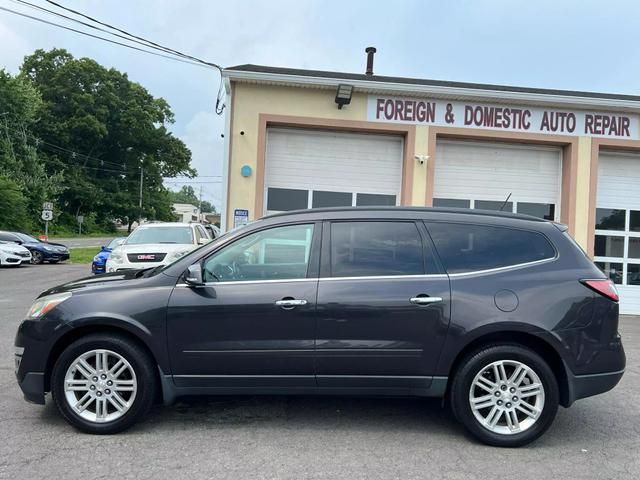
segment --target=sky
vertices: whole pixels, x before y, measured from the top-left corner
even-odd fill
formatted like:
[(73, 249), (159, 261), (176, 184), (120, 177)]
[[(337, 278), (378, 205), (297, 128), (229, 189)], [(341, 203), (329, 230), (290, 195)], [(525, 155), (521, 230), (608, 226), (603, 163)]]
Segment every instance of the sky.
[[(365, 47), (376, 46), (375, 73), (383, 75), (640, 95), (640, 1), (503, 0), (450, 1), (408, 0), (379, 1), (319, 0), (234, 0), (230, 1), (182, 0), (56, 0), (62, 4), (143, 37), (226, 67), (245, 63), (362, 73), (365, 67)], [(176, 117), (170, 129), (192, 149), (193, 164), (201, 177), (190, 182), (197, 191), (202, 187), (204, 199), (220, 207), (224, 139), (224, 116), (215, 115), (214, 105), (220, 77), (216, 72), (129, 50), (43, 24), (0, 10), (0, 67), (16, 74), (24, 57), (37, 49), (65, 48), (76, 57), (91, 57), (105, 66), (118, 69), (149, 90), (152, 95), (167, 99)], [(11, 0), (0, 0), (0, 6), (61, 23), (61, 21)], [(56, 8), (42, 0), (27, 0), (51, 10)], [(182, 184), (172, 179), (166, 186), (175, 190)]]

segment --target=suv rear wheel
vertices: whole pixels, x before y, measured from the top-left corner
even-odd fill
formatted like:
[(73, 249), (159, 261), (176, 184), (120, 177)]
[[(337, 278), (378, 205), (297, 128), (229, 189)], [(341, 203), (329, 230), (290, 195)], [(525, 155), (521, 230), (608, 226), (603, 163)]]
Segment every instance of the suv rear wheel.
[(81, 430), (89, 433), (102, 434), (117, 433), (129, 427), (146, 414), (153, 402), (156, 380), (153, 364), (144, 350), (134, 342), (126, 338), (108, 334), (92, 334), (77, 340), (66, 348), (57, 360), (52, 373), (51, 386), (53, 399), (60, 412), (67, 421)]
[(544, 433), (552, 423), (558, 408), (559, 396), (556, 378), (546, 362), (537, 354), (528, 348), (519, 345), (505, 344), (494, 344), (479, 349), (467, 356), (462, 362), (454, 377), (451, 389), (451, 403), (456, 418), (477, 438), (483, 442), (494, 446), (515, 447), (530, 443)]

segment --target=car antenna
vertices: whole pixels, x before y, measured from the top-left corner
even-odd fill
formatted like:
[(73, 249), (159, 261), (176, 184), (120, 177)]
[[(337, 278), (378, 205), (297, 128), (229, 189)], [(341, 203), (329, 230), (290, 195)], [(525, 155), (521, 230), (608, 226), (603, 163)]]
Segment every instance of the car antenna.
[(500, 208), (499, 211), (503, 211), (504, 206), (505, 207), (509, 200), (512, 194), (512, 192), (511, 191)]

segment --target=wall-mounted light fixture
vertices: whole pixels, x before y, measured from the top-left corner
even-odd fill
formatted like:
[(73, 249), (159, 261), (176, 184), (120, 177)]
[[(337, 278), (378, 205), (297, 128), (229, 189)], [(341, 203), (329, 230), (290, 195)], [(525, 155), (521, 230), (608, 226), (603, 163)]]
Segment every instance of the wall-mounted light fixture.
[(338, 109), (342, 109), (343, 106), (350, 104), (352, 96), (353, 90), (353, 86), (346, 84), (339, 84), (337, 89), (335, 98), (335, 102), (338, 106)]
[(430, 157), (428, 156), (430, 155), (415, 155), (414, 157), (417, 162), (421, 165), (424, 165)]

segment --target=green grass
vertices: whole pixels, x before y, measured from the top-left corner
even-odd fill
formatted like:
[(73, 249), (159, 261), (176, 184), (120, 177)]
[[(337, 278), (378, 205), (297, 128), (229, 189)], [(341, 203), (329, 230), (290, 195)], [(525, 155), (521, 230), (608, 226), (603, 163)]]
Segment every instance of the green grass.
[(92, 247), (79, 247), (77, 248), (70, 248), (70, 256), (69, 263), (78, 264), (87, 264), (92, 262), (94, 257), (98, 252), (100, 248)]

